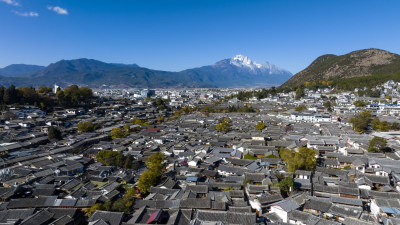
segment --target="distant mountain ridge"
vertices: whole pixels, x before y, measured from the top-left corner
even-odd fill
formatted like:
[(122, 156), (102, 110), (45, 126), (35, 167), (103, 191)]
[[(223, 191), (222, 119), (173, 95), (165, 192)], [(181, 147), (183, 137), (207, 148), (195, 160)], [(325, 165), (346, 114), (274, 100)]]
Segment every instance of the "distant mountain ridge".
[(33, 65), (21, 64), (13, 64), (0, 69), (0, 76), (10, 77), (23, 76), (28, 76), (40, 71), (44, 69), (46, 67), (42, 66)]
[(311, 82), (320, 80), (322, 81), (353, 78), (360, 77), (400, 74), (400, 55), (383, 50), (371, 48), (362, 50), (354, 51), (347, 54), (338, 56), (330, 54), (320, 56), (310, 64), (307, 68), (296, 74), (282, 85), (281, 87), (295, 87), (303, 84), (307, 81)]
[(278, 86), (290, 78), (292, 75), (289, 71), (282, 69), (274, 65), (268, 63), (258, 64), (247, 57), (242, 55), (238, 55), (232, 58), (222, 60), (210, 66), (205, 66), (197, 68), (185, 70), (181, 72), (182, 76), (189, 75), (194, 76), (202, 80), (210, 82), (214, 84), (218, 87), (243, 87), (258, 86), (258, 87), (267, 85), (270, 86)]
[(42, 67), (34, 71), (28, 76), (23, 77), (19, 76), (2, 76), (0, 73), (0, 85), (7, 86), (11, 84), (18, 86), (39, 86), (56, 84), (64, 86), (75, 84), (97, 88), (101, 87), (122, 88), (134, 87), (143, 88), (189, 87), (250, 87), (261, 86), (263, 87), (276, 85), (277, 86), (281, 84), (292, 76), (290, 72), (268, 63), (258, 64), (247, 57), (242, 55), (238, 55), (233, 58), (222, 60), (213, 65), (184, 70), (179, 72), (173, 72), (154, 70), (141, 67), (135, 64), (126, 64), (106, 63), (98, 60), (88, 59), (61, 60), (46, 67)]

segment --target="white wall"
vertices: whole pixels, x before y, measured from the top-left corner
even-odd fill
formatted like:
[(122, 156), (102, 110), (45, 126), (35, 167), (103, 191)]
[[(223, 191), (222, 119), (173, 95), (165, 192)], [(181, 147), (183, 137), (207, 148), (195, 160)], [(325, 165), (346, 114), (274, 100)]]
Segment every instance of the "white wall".
[(281, 218), (284, 223), (287, 223), (288, 219), (288, 213), (281, 208), (282, 207), (276, 206), (272, 206), (270, 212), (270, 213), (274, 212)]

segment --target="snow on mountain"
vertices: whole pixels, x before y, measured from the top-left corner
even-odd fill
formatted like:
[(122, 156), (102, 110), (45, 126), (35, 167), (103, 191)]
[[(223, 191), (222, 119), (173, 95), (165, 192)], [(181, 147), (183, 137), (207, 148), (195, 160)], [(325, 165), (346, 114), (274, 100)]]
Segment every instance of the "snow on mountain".
[(269, 75), (276, 74), (280, 74), (285, 73), (283, 74), (291, 73), (274, 65), (267, 62), (263, 63), (264, 64), (259, 64), (256, 62), (251, 60), (249, 57), (239, 54), (229, 59), (229, 64), (239, 67), (243, 69), (247, 69), (251, 71), (252, 73), (257, 74), (271, 74)]
[(262, 65), (257, 63), (246, 56), (242, 55), (236, 55), (230, 59), (230, 64), (240, 67), (247, 67), (253, 70), (257, 68), (259, 69), (262, 68)]

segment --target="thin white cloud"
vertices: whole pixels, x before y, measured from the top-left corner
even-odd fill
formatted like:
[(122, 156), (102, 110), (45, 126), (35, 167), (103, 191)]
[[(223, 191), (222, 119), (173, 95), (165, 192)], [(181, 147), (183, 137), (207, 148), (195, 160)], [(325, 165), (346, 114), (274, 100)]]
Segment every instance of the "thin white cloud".
[(13, 11), (16, 15), (26, 17), (38, 17), (39, 15), (39, 13), (35, 12), (25, 12)]
[(53, 6), (55, 7), (51, 6), (47, 6), (47, 9), (55, 12), (58, 14), (63, 15), (68, 15), (68, 13), (67, 9), (62, 8), (58, 6)]
[(20, 5), (17, 1), (13, 0), (0, 0), (0, 2), (3, 2), (9, 5), (16, 6), (20, 6)]

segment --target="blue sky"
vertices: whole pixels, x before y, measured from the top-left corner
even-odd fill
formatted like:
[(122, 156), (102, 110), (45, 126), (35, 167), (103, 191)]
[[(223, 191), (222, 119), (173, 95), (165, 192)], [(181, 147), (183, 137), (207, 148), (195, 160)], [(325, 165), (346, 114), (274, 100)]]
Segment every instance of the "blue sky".
[(177, 71), (189, 68), (212, 64), (222, 59), (231, 57), (237, 54), (243, 54), (260, 63), (267, 61), (295, 73), (305, 68), (317, 57), (323, 54), (343, 54), (352, 51), (372, 47), (400, 53), (400, 13), (400, 1), (380, 0), (337, 0), (333, 1), (317, 0), (161, 0), (28, 0), (0, 0), (0, 67), (15, 63), (20, 63), (44, 65), (63, 59), (90, 58), (101, 60), (106, 62), (131, 63), (154, 69)]

